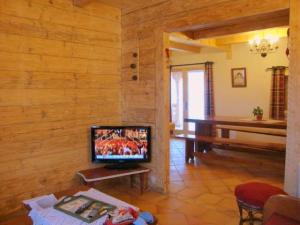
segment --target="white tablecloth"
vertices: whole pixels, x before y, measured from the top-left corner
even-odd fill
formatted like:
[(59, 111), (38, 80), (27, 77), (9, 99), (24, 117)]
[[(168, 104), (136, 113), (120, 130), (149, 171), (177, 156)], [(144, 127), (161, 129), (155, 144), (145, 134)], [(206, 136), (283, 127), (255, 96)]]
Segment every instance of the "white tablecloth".
[[(64, 213), (54, 209), (53, 207), (43, 208), (39, 207), (35, 207), (30, 211), (29, 216), (32, 218), (34, 225), (89, 225), (103, 225), (104, 221), (106, 220), (106, 216), (99, 219), (92, 223), (86, 223), (78, 219), (68, 215)], [(138, 208), (120, 200), (99, 191), (92, 188), (87, 191), (81, 192), (76, 193), (76, 195), (84, 195), (88, 197), (102, 201), (117, 206), (132, 207), (138, 211)], [(35, 206), (35, 201), (30, 201), (30, 200), (26, 203), (31, 202), (32, 206)], [(50, 196), (45, 196), (48, 197)]]

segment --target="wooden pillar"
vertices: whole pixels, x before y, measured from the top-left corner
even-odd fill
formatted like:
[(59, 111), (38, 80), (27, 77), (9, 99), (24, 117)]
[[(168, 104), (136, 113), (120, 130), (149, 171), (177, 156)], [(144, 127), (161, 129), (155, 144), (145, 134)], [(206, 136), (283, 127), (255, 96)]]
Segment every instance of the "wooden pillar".
[(288, 117), (287, 140), (286, 162), (285, 175), (285, 190), (291, 195), (300, 197), (299, 188), (299, 176), (300, 150), (300, 104), (299, 106), (300, 98), (300, 66), (299, 62), (300, 56), (300, 1), (298, 0), (290, 0), (290, 61), (289, 70), (288, 93)]
[(169, 172), (169, 146), (170, 134), (169, 130), (170, 112), (170, 106), (169, 108), (170, 100), (170, 82), (169, 67), (165, 49), (169, 46), (169, 35), (162, 30), (160, 26), (158, 29), (154, 31), (155, 36), (156, 52), (155, 58), (156, 66), (156, 86), (155, 84), (156, 92), (156, 131), (155, 138), (156, 146), (159, 157), (156, 157), (157, 161), (156, 160), (157, 171), (155, 172), (159, 173), (159, 179), (161, 183), (159, 188), (163, 188), (163, 192), (167, 192)]

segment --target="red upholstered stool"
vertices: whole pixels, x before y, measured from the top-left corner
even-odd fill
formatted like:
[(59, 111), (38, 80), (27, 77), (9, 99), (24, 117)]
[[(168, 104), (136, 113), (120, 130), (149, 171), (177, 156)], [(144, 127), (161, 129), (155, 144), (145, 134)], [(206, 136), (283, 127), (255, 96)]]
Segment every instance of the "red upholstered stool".
[[(261, 217), (256, 217), (255, 214), (259, 214), (262, 215), (263, 208), (265, 203), (271, 196), (279, 194), (286, 194), (283, 190), (279, 188), (265, 183), (255, 182), (251, 182), (247, 183), (236, 186), (235, 190), (235, 194), (240, 214), (240, 223), (238, 224), (242, 225), (244, 222), (248, 221), (250, 225), (253, 225), (254, 221), (258, 220), (261, 221)], [(243, 216), (243, 211), (246, 211), (248, 215), (245, 219)]]

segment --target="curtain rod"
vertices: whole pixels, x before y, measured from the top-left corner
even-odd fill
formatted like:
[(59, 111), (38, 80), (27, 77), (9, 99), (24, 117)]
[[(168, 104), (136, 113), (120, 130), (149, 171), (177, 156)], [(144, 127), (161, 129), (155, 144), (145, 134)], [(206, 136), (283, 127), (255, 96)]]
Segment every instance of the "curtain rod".
[(272, 66), (274, 67), (266, 68), (266, 70), (282, 69), (285, 68), (283, 69), (288, 69), (288, 67), (284, 66)]
[(188, 64), (184, 64), (170, 65), (170, 68), (175, 67), (188, 66), (197, 65), (201, 65), (209, 63), (213, 64), (213, 62), (212, 62), (206, 61), (208, 62), (194, 63)]

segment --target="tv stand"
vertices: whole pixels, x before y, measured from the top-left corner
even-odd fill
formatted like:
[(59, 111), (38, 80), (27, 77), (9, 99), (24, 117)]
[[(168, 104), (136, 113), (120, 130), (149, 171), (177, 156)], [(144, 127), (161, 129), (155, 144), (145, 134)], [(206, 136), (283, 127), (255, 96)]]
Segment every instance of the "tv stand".
[(139, 165), (135, 163), (118, 163), (114, 164), (108, 164), (104, 166), (104, 168), (114, 170), (126, 170), (135, 169), (139, 168)]
[(84, 184), (92, 187), (94, 184), (103, 180), (126, 176), (130, 176), (130, 180), (131, 186), (132, 188), (134, 185), (134, 177), (135, 175), (139, 175), (140, 193), (141, 191), (141, 195), (146, 188), (147, 190), (148, 182), (148, 174), (150, 171), (150, 169), (134, 164), (136, 168), (125, 169), (124, 167), (121, 169), (109, 169), (105, 167), (101, 167), (83, 170), (76, 173), (81, 177)]

